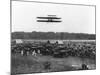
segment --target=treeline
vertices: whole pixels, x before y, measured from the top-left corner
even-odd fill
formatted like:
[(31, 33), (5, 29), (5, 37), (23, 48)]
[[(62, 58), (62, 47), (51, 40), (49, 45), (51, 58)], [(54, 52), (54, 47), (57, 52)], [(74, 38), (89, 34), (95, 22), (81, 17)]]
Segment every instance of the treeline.
[(37, 40), (42, 39), (50, 39), (63, 40), (68, 40), (66, 39), (71, 40), (95, 40), (96, 39), (96, 35), (95, 34), (91, 34), (77, 33), (71, 33), (63, 32), (59, 32), (53, 33), (55, 32), (37, 32), (33, 31), (35, 32), (12, 32), (11, 38), (14, 39), (39, 39)]

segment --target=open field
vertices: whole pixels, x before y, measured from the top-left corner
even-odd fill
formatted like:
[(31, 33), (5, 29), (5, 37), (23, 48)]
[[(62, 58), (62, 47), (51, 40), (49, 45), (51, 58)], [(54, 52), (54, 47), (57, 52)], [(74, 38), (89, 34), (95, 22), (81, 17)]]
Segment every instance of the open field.
[[(95, 40), (51, 40), (51, 39), (46, 40), (42, 40), (30, 39), (21, 39), (24, 43), (28, 43), (41, 42), (48, 42), (46, 41), (50, 40), (51, 43), (55, 43), (57, 41), (60, 43), (73, 42), (95, 42)], [(12, 41), (21, 40), (19, 39), (13, 39)]]
[[(25, 57), (27, 56), (13, 55), (12, 54), (12, 59), (11, 70), (12, 74), (19, 74), (36, 73), (49, 72), (53, 72), (66, 71), (70, 71), (79, 70), (81, 69), (81, 65), (84, 63), (88, 65), (89, 69), (95, 69), (95, 60), (89, 59), (84, 58), (83, 60), (83, 58), (75, 57), (59, 58), (53, 58), (50, 56), (36, 56), (38, 57), (30, 56)], [(49, 63), (50, 65), (50, 66), (46, 68), (46, 63)]]

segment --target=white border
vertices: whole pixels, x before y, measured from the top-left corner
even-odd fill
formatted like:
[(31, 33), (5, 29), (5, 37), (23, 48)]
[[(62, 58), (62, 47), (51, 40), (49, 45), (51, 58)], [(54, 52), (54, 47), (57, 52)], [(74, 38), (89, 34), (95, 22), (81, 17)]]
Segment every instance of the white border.
[[(0, 64), (0, 74), (3, 75), (9, 75), (10, 73), (9, 74), (10, 70), (10, 0), (0, 0), (0, 26), (1, 24), (0, 31), (0, 36), (1, 34), (0, 39), (0, 48), (1, 46), (0, 51), (0, 61), (1, 59)], [(60, 75), (62, 74), (64, 75), (69, 74), (67, 75), (71, 74), (69, 75), (76, 75), (74, 74), (79, 75), (90, 75), (88, 74), (93, 75), (99, 75), (100, 62), (99, 59), (100, 61), (99, 56), (100, 50), (99, 50), (100, 48), (99, 43), (100, 45), (99, 41), (100, 43), (99, 39), (100, 41), (100, 33), (99, 35), (100, 31), (100, 26), (99, 28), (100, 24), (100, 0), (47, 0), (49, 1), (45, 0), (35, 0), (37, 1), (52, 2), (63, 3), (67, 3), (80, 4), (95, 5), (96, 5), (96, 11), (97, 9), (96, 13), (97, 17), (96, 18), (96, 36), (97, 34), (96, 43), (97, 41), (96, 45), (97, 61), (97, 66), (96, 70), (86, 71), (77, 71), (61, 72), (45, 73), (38, 74), (40, 73), (37, 74), (39, 75), (52, 75), (50, 74), (54, 75), (56, 74)]]

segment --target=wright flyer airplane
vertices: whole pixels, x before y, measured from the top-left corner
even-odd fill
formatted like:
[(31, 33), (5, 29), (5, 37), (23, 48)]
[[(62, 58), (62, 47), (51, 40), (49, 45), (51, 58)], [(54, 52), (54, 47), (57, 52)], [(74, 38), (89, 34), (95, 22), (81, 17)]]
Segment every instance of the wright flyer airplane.
[(58, 23), (63, 21), (59, 20), (62, 18), (55, 16), (57, 15), (49, 15), (45, 17), (37, 17), (37, 22), (47, 22), (51, 23), (55, 22)]

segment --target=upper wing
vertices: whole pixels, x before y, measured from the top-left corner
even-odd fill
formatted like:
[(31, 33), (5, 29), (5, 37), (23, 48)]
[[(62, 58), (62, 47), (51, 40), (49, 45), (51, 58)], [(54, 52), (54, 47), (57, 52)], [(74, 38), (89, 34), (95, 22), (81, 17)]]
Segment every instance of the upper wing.
[(54, 17), (36, 17), (39, 19), (60, 19), (62, 18)]

